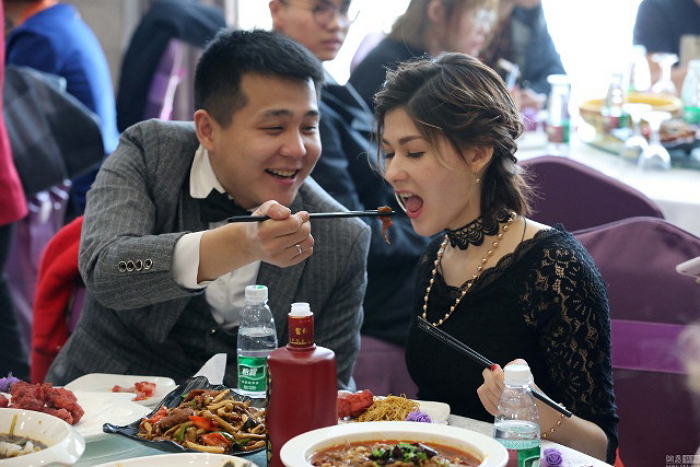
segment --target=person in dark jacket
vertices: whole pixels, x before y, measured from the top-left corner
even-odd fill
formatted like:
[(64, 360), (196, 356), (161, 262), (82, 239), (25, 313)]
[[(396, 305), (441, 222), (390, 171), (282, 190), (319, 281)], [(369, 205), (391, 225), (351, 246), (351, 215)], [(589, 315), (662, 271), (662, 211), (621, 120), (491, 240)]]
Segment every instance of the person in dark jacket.
[[(377, 393), (386, 394), (413, 393), (415, 389), (405, 369), (404, 348), (408, 328), (415, 269), (419, 256), (427, 241), (414, 233), (407, 218), (401, 214), (393, 218), (394, 225), (388, 230), (389, 244), (384, 239), (381, 222), (373, 218), (366, 219), (372, 230), (367, 270), (368, 284), (364, 302), (364, 322), (362, 328), (362, 346), (354, 374), (358, 388), (368, 388)], [(376, 209), (387, 204), (395, 210), (399, 207), (390, 188), (379, 174), (374, 160), (370, 157), (372, 117), (371, 111), (351, 84), (341, 85), (327, 75), (319, 106), (321, 114), (320, 129), (322, 153), (311, 175), (328, 193), (350, 210)], [(354, 17), (349, 0), (272, 0), (269, 4), (275, 30), (283, 33), (301, 43), (322, 61), (333, 60), (342, 46)]]

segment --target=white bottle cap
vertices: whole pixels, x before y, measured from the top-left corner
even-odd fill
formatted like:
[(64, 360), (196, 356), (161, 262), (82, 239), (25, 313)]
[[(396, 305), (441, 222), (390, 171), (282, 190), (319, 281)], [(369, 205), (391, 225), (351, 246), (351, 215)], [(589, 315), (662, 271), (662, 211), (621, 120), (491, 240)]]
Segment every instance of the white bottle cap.
[(551, 74), (547, 76), (547, 80), (549, 84), (554, 85), (569, 85), (570, 83), (570, 79), (567, 75), (563, 74)]
[(258, 303), (266, 302), (268, 299), (268, 288), (263, 285), (249, 285), (245, 287), (245, 302)]
[(292, 303), (291, 308), (290, 315), (297, 317), (309, 316), (313, 314), (310, 309), (310, 304), (302, 302), (297, 303)]
[(533, 381), (532, 375), (529, 366), (525, 364), (512, 364), (504, 367), (504, 381), (506, 385), (513, 386), (529, 386)]

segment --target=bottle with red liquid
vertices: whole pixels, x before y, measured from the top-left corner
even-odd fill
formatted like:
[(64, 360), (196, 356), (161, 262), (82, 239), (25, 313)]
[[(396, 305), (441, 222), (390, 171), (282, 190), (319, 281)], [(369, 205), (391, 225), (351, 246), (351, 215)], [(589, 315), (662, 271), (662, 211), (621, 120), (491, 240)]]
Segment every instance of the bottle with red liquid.
[(283, 467), (280, 457), (280, 448), (294, 436), (316, 429), (337, 424), (337, 380), (335, 355), (332, 350), (314, 345), (314, 318), (308, 303), (293, 303), (288, 318), (289, 344), (275, 350), (268, 356), (268, 376), (267, 395), (268, 401), (266, 421), (268, 433), (267, 450), (268, 467)]

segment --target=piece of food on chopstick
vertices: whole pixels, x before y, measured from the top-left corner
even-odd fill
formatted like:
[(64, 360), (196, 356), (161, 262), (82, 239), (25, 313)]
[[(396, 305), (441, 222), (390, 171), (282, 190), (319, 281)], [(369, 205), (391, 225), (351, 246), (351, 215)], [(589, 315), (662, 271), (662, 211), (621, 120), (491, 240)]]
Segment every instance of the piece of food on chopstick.
[[(389, 215), (384, 215), (379, 217), (382, 222), (382, 232), (386, 243), (391, 244), (387, 234), (387, 231), (390, 226), (393, 225), (393, 221)], [(392, 209), (388, 206), (381, 206), (376, 210), (380, 213), (391, 213)]]
[(136, 395), (132, 400), (136, 401), (143, 400), (154, 396), (156, 388), (156, 383), (144, 381), (134, 383), (134, 386), (130, 387), (124, 387), (117, 385), (114, 386), (111, 391), (118, 393), (133, 393)]
[(266, 438), (265, 410), (250, 406), (250, 401), (236, 401), (228, 388), (220, 391), (200, 389), (195, 389), (184, 395), (181, 403), (176, 407), (162, 407), (149, 418), (144, 417), (140, 422), (138, 437), (148, 440), (170, 440), (190, 450), (222, 454), (253, 450), (264, 447)]

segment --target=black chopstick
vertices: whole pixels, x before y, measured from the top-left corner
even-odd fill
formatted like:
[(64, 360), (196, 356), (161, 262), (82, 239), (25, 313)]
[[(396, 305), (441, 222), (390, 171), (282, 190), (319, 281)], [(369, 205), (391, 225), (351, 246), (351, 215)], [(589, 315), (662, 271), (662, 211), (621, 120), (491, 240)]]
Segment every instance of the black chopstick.
[[(455, 350), (471, 359), (485, 368), (490, 368), (494, 363), (462, 342), (456, 339), (447, 333), (431, 324), (421, 316), (417, 316), (417, 320), (419, 328), (438, 340), (451, 347)], [(550, 406), (565, 416), (570, 418), (572, 414), (570, 411), (558, 404), (550, 398), (533, 387), (532, 390), (533, 396)]]
[[(310, 213), (309, 216), (312, 219), (349, 218), (347, 217), (388, 217), (396, 215), (396, 211), (390, 211), (384, 212), (376, 210), (368, 210), (364, 211), (354, 211)], [(268, 220), (269, 216), (233, 216), (227, 219), (227, 222), (231, 223), (238, 222), (255, 222)]]

